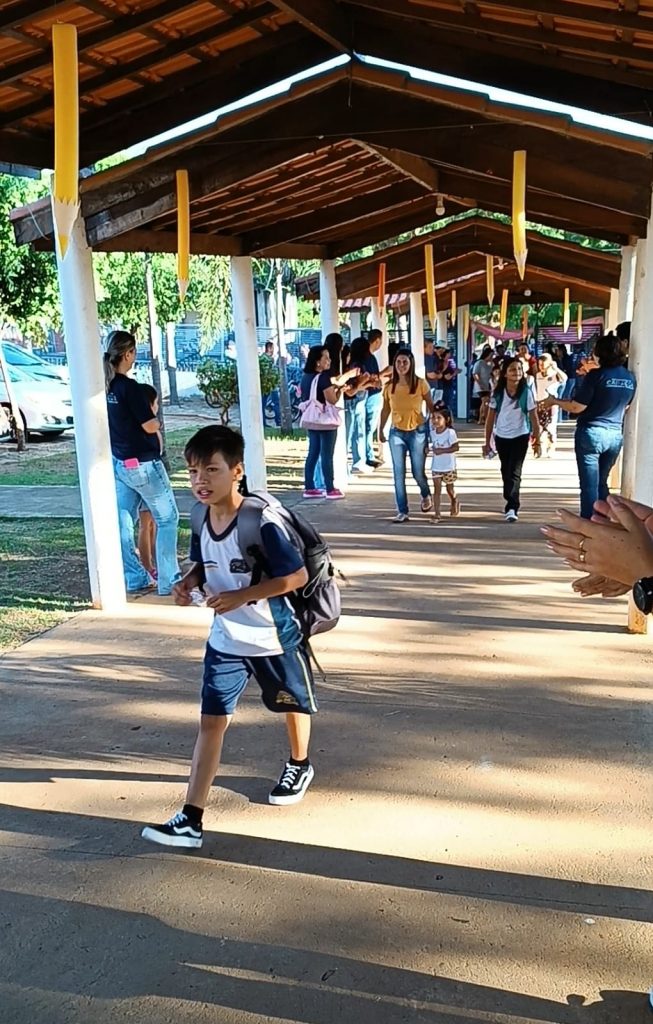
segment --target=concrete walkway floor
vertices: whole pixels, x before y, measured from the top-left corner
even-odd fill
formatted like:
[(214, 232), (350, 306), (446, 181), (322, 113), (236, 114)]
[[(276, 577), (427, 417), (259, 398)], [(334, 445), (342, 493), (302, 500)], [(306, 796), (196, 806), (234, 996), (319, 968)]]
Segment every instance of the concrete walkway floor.
[(141, 822), (165, 818), (179, 806), (194, 738), (200, 662), (208, 621), (205, 609), (178, 609), (154, 598), (131, 603), (121, 619), (87, 612), (0, 660), (3, 714), (0, 722), (1, 1020), (10, 1024), (201, 1024), (633, 1024), (649, 1020), (644, 993), (653, 982), (651, 954), (651, 648), (649, 639), (625, 634), (625, 602), (580, 601), (569, 591), (569, 573), (548, 555), (536, 528), (559, 502), (575, 503), (575, 473), (568, 446), (555, 460), (527, 464), (522, 520), (510, 527), (499, 516), (498, 468), (466, 450), (459, 467), (463, 515), (436, 528), (418, 515), (406, 526), (393, 526), (390, 476), (385, 472), (355, 483), (346, 502), (312, 505), (308, 514), (330, 535), (338, 563), (350, 579), (341, 626), (315, 645), (329, 677), (319, 688), (322, 711), (315, 724), (315, 781), (302, 805), (273, 809), (265, 800), (286, 752), (280, 723), (264, 713), (252, 685), (226, 743), (224, 768), (211, 795), (204, 849), (190, 854), (167, 852), (140, 841)]

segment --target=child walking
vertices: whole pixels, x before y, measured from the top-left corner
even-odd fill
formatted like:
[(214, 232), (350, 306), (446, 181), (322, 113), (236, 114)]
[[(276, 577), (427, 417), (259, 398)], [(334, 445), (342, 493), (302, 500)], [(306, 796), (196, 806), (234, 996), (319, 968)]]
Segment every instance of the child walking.
[(207, 426), (194, 435), (184, 448), (193, 496), (207, 509), (202, 527), (191, 539), (191, 568), (172, 589), (176, 605), (192, 605), (192, 590), (203, 587), (215, 615), (205, 653), (199, 730), (195, 745), (185, 803), (180, 811), (163, 824), (145, 826), (142, 838), (162, 845), (186, 848), (200, 848), (203, 840), (203, 812), (220, 762), (223, 739), (251, 675), (261, 688), (263, 704), (271, 712), (285, 714), (290, 753), (278, 782), (269, 795), (270, 804), (285, 805), (300, 802), (315, 775), (308, 754), (312, 714), (317, 711), (312, 674), (298, 618), (287, 596), (306, 585), (309, 579), (302, 556), (270, 509), (262, 512), (261, 533), (267, 578), (254, 586), (238, 537), (238, 513), (243, 501), (238, 489), (244, 473), (244, 443), (241, 435), (224, 426)]
[(430, 419), (430, 441), (432, 449), (432, 463), (431, 468), (434, 485), (434, 523), (442, 522), (441, 505), (442, 486), (444, 482), (450, 501), (450, 515), (454, 517), (459, 515), (461, 505), (455, 493), (455, 482), (457, 478), (456, 457), (459, 447), (457, 435), (453, 427), (453, 418), (450, 408), (438, 403), (435, 407)]

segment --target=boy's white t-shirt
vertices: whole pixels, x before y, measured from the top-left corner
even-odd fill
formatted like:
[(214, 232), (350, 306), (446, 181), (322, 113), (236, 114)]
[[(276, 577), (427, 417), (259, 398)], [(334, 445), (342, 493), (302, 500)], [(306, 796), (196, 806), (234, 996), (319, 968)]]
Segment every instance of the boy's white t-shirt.
[(454, 445), (458, 442), (457, 434), (453, 428), (446, 428), (442, 433), (438, 433), (432, 426), (430, 429), (430, 437), (433, 453), (431, 468), (431, 473), (446, 473), (456, 470), (456, 453), (437, 454), (438, 448), (448, 448)]

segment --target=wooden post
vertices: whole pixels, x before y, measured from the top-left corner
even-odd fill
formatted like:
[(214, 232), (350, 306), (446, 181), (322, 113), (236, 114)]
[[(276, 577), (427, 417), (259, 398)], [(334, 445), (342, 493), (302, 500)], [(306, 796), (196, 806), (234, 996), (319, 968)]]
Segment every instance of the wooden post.
[(425, 373), (424, 338), (424, 318), (421, 292), (412, 292), (409, 294), (410, 312), (410, 324), (409, 322), (411, 347), (415, 360), (417, 376), (424, 377)]
[(110, 444), (104, 375), (93, 275), (92, 253), (87, 244), (84, 221), (79, 215), (72, 229), (65, 259), (57, 253), (57, 263), (75, 428), (76, 450), (91, 591), (94, 606), (109, 612), (121, 611), (126, 601), (115, 484)]
[(267, 485), (262, 408), (255, 313), (252, 261), (248, 256), (231, 257), (231, 278), (237, 366), (241, 431), (245, 441), (245, 466), (249, 489), (254, 490), (267, 490)]
[(358, 311), (351, 311), (349, 317), (351, 338), (353, 339), (361, 335), (361, 313)]

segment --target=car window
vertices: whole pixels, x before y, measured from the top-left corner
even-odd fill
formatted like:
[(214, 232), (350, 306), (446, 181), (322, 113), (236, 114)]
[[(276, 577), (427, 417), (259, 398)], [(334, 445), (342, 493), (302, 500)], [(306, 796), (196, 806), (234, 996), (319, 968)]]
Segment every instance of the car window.
[(11, 365), (20, 366), (28, 366), (42, 363), (41, 360), (27, 352), (24, 352), (12, 345), (3, 344), (3, 350), (6, 361)]

